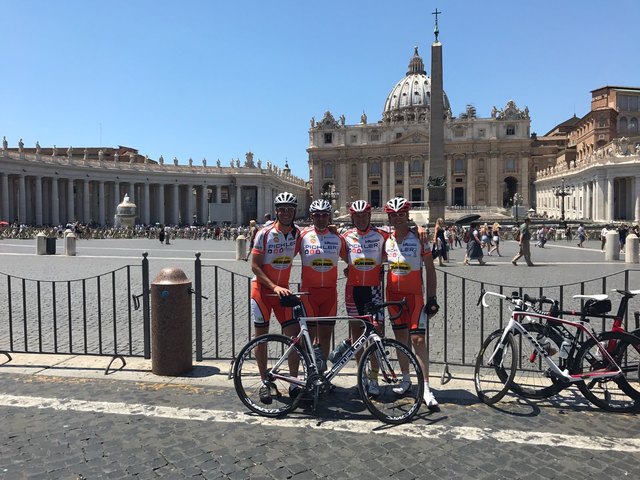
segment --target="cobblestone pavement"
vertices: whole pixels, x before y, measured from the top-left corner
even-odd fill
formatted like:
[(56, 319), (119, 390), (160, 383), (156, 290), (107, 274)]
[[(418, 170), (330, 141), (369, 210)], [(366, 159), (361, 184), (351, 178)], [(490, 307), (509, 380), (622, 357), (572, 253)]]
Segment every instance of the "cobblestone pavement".
[[(511, 479), (557, 478), (566, 479), (637, 477), (640, 473), (640, 443), (636, 416), (608, 414), (594, 409), (569, 393), (559, 399), (536, 403), (519, 401), (508, 397), (495, 408), (477, 403), (469, 381), (458, 381), (436, 388), (442, 409), (439, 414), (423, 410), (410, 426), (390, 427), (371, 418), (348, 381), (323, 399), (316, 414), (302, 408), (284, 419), (266, 419), (246, 413), (221, 368), (211, 368), (194, 383), (162, 377), (114, 380), (90, 369), (87, 378), (79, 367), (63, 376), (11, 374), (8, 365), (0, 366), (0, 414), (3, 418), (0, 442), (0, 478), (84, 479), (103, 478), (291, 478), (300, 479), (331, 478), (466, 478)], [(134, 375), (145, 369), (134, 365)]]
[[(18, 375), (19, 361), (0, 366), (0, 414), (3, 419), (0, 440), (0, 478), (155, 478), (159, 476), (209, 478), (429, 478), (620, 478), (640, 475), (640, 440), (637, 433), (637, 416), (608, 414), (594, 409), (571, 389), (552, 401), (533, 403), (509, 399), (492, 408), (477, 403), (471, 382), (436, 385), (443, 412), (433, 415), (426, 411), (409, 427), (391, 428), (373, 420), (357, 397), (354, 387), (344, 385), (322, 402), (316, 417), (303, 410), (285, 419), (269, 420), (247, 414), (224, 374), (227, 364), (195, 370), (196, 382), (183, 383), (180, 379), (115, 379), (117, 375), (103, 376), (105, 357), (87, 367), (87, 357), (77, 357), (80, 364), (72, 366), (63, 375)], [(0, 272), (29, 278), (65, 280), (101, 274), (128, 264), (140, 264), (142, 251), (149, 251), (151, 279), (165, 266), (180, 267), (193, 279), (194, 252), (202, 252), (203, 265), (216, 265), (242, 275), (251, 275), (248, 263), (235, 261), (235, 246), (230, 242), (177, 241), (167, 247), (145, 240), (79, 241), (77, 257), (34, 256), (35, 242), (0, 241)], [(597, 277), (626, 269), (624, 262), (604, 262), (598, 243), (592, 240), (584, 250), (563, 242), (551, 243), (544, 249), (533, 249), (534, 268), (509, 264), (516, 244), (503, 241), (501, 258), (488, 257), (489, 267), (462, 266), (462, 250), (453, 250), (451, 263), (439, 268), (441, 279), (444, 272), (490, 283), (513, 283), (517, 285), (556, 285)], [(7, 344), (6, 305), (0, 305), (0, 350)], [(208, 337), (218, 334), (228, 348), (229, 324), (208, 330)], [(469, 337), (466, 347), (467, 362), (476, 353), (479, 340), (466, 330)], [(133, 359), (123, 371), (144, 374), (148, 368), (137, 367)], [(432, 334), (436, 339), (444, 320), (432, 321)], [(228, 296), (232, 285), (222, 280), (217, 289)], [(449, 357), (462, 354), (460, 344), (450, 345)], [(463, 322), (449, 332), (458, 342)], [(237, 292), (246, 289), (246, 278), (238, 277)], [(249, 331), (245, 311), (237, 313)], [(20, 322), (20, 305), (12, 305)], [(47, 356), (40, 355), (33, 361), (36, 366)], [(45, 329), (43, 337), (50, 338), (53, 331)], [(460, 314), (451, 310), (449, 320)], [(0, 293), (0, 302), (6, 301), (5, 293)], [(76, 378), (88, 370), (92, 375)], [(449, 291), (450, 299), (460, 293)], [(34, 308), (32, 296), (27, 307)], [(435, 348), (434, 356), (443, 354)]]

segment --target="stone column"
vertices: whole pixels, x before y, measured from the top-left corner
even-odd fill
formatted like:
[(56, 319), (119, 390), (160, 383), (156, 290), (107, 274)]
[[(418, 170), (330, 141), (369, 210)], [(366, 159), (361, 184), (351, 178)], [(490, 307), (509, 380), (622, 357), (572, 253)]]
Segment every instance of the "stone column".
[(488, 180), (487, 184), (489, 189), (487, 193), (487, 202), (489, 206), (494, 206), (498, 205), (498, 190), (496, 181), (498, 172), (498, 157), (496, 153), (492, 153), (489, 161), (488, 172), (487, 176)]
[(217, 185), (215, 186), (216, 190), (216, 196), (215, 203), (217, 204), (221, 204), (222, 202), (222, 197), (221, 192), (222, 190), (221, 185)]
[(366, 159), (361, 159), (362, 163), (362, 174), (361, 178), (360, 199), (364, 200), (369, 201), (368, 188), (369, 183), (367, 167), (367, 163)]
[(0, 213), (5, 221), (11, 221), (9, 213), (9, 189), (8, 174), (4, 173), (0, 173), (1, 183), (0, 188), (2, 192), (2, 197), (1, 208)]
[(84, 179), (83, 182), (83, 222), (85, 223), (89, 222), (91, 214), (90, 207), (90, 185), (89, 180)]
[(43, 200), (42, 189), (42, 176), (36, 176), (35, 179), (35, 225), (43, 225), (43, 205), (42, 198)]
[(184, 222), (192, 226), (193, 222), (194, 207), (193, 190), (193, 186), (190, 184), (186, 186), (187, 190), (187, 199), (186, 206), (187, 210), (186, 215), (188, 218)]
[(396, 181), (395, 168), (396, 162), (395, 158), (391, 158), (389, 162), (389, 186), (388, 199), (396, 197)]
[(529, 163), (528, 165), (529, 158), (527, 157), (522, 158), (520, 163), (521, 167), (522, 195), (524, 199), (525, 204), (527, 208), (526, 209), (532, 205), (532, 200), (529, 196)]
[(477, 159), (473, 156), (469, 155), (466, 160), (466, 183), (464, 200), (464, 204), (468, 206), (473, 205), (475, 201), (475, 187), (477, 180), (475, 170), (476, 172), (476, 163)]
[(74, 179), (67, 179), (67, 218), (66, 223), (73, 223), (75, 220), (75, 204), (74, 183)]
[(18, 197), (18, 218), (20, 223), (27, 223), (26, 214), (27, 209), (26, 208), (26, 200), (27, 202), (26, 193), (25, 175), (20, 175), (18, 185), (19, 192)]
[(98, 221), (101, 226), (105, 226), (105, 188), (104, 181), (100, 180), (98, 184)]
[(179, 184), (174, 182), (173, 187), (173, 191), (172, 200), (173, 202), (171, 206), (173, 214), (172, 223), (178, 224), (180, 219), (180, 211)]
[(388, 192), (388, 175), (387, 160), (380, 160), (380, 164), (382, 177), (382, 184), (381, 197), (380, 201), (382, 207), (390, 199), (387, 198)]
[(607, 199), (606, 222), (612, 222), (615, 216), (614, 209), (614, 178), (608, 176), (607, 181)]
[(165, 184), (159, 184), (157, 191), (157, 214), (156, 221), (161, 224), (165, 224), (165, 194), (164, 196)]
[(235, 200), (235, 221), (236, 225), (240, 225), (242, 221), (242, 201), (241, 194), (242, 190), (240, 185), (236, 185)]
[(635, 186), (634, 190), (635, 194), (634, 216), (634, 220), (636, 223), (640, 222), (640, 176), (636, 175), (634, 180), (635, 182)]
[(348, 175), (348, 160), (342, 159), (339, 163), (338, 169), (339, 173), (339, 176), (337, 188), (339, 193), (339, 199), (338, 197), (336, 208), (340, 211), (341, 215), (346, 213), (346, 203), (349, 199), (348, 190), (348, 177), (350, 176), (350, 172)]
[(405, 158), (404, 162), (403, 183), (403, 194), (404, 198), (410, 200), (410, 179), (409, 164), (409, 160)]
[(143, 185), (143, 211), (142, 220), (144, 224), (148, 225), (151, 223), (150, 216), (151, 218), (150, 211), (150, 186), (147, 180)]
[(56, 227), (60, 222), (60, 217), (59, 212), (60, 208), (59, 201), (59, 192), (58, 177), (52, 177), (51, 180), (51, 223)]
[(261, 223), (264, 217), (265, 212), (264, 209), (264, 185), (257, 185), (257, 215), (256, 222)]

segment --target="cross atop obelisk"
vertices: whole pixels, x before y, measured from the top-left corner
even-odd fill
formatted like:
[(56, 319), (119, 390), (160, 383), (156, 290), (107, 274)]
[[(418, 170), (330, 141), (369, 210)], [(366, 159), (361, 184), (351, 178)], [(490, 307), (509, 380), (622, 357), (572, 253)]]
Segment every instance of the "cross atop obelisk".
[(438, 15), (443, 13), (436, 8), (435, 12), (432, 12), (433, 15), (435, 15), (435, 25), (434, 30), (435, 38), (435, 42), (438, 42), (439, 29), (438, 24)]

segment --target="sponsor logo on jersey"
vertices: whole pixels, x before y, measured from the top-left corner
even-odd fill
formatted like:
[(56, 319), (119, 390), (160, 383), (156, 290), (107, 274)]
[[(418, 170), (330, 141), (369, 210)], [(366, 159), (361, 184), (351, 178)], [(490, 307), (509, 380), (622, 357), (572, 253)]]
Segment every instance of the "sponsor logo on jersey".
[(288, 256), (281, 256), (273, 259), (271, 263), (271, 265), (275, 268), (279, 269), (283, 269), (287, 267), (291, 264), (292, 258)]
[(356, 258), (353, 263), (356, 268), (360, 270), (365, 270), (363, 271), (371, 270), (376, 267), (376, 262), (374, 259), (368, 258)]
[(390, 268), (394, 275), (406, 275), (411, 271), (411, 267), (408, 263), (400, 261), (396, 262), (394, 262), (390, 263)]
[(333, 261), (329, 259), (315, 259), (311, 262), (311, 266), (317, 271), (324, 272), (330, 270), (334, 265)]

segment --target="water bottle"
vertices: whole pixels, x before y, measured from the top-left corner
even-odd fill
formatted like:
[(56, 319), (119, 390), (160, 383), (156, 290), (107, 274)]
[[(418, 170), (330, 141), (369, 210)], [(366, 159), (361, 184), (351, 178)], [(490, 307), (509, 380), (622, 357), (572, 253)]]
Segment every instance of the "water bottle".
[(346, 351), (350, 348), (351, 344), (351, 339), (346, 339), (336, 346), (336, 348), (328, 355), (328, 360), (334, 363), (340, 359)]
[(551, 346), (550, 341), (548, 337), (540, 333), (539, 332), (536, 339), (540, 345), (547, 353), (548, 354), (550, 354), (551, 348)]
[(571, 349), (571, 340), (564, 338), (560, 348), (559, 357), (563, 359), (567, 358)]
[(316, 363), (317, 369), (319, 373), (324, 373), (326, 370), (327, 365), (322, 351), (320, 347), (320, 345), (314, 345), (314, 354), (316, 359)]

